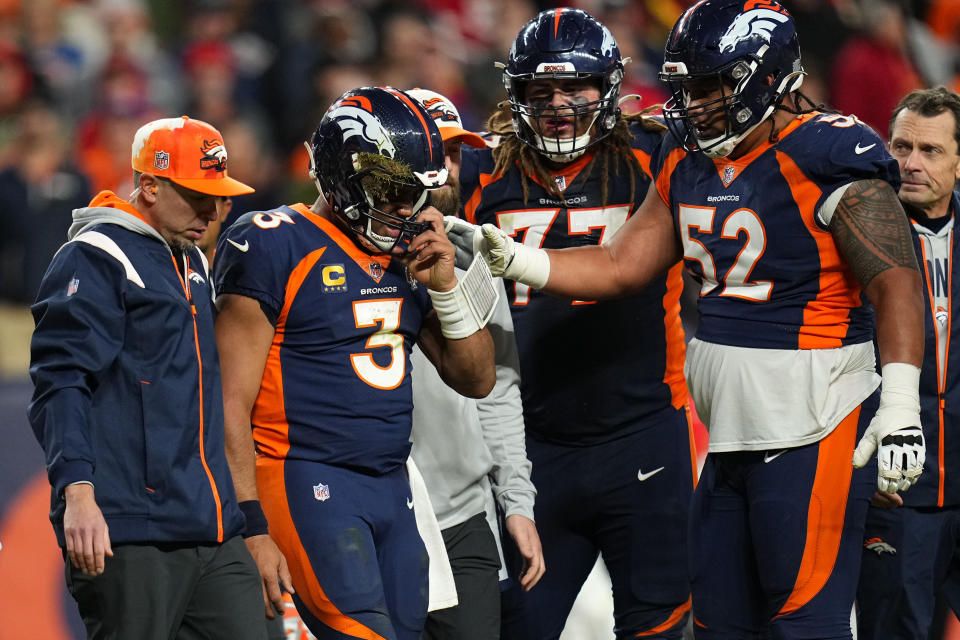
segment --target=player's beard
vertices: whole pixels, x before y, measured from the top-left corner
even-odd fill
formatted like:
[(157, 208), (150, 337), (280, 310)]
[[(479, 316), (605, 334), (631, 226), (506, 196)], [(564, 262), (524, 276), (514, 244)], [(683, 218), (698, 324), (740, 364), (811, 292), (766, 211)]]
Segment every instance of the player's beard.
[(430, 204), (440, 211), (444, 215), (456, 216), (460, 209), (460, 184), (458, 178), (452, 175), (448, 175), (445, 188), (434, 190), (430, 192)]

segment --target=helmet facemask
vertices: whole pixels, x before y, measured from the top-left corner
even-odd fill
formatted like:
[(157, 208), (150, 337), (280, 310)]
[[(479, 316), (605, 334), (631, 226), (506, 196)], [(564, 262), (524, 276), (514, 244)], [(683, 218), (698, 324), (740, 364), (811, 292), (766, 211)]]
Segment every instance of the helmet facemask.
[[(728, 156), (747, 135), (773, 114), (785, 96), (800, 87), (803, 74), (802, 70), (785, 76), (780, 82), (780, 86), (768, 88), (771, 99), (760, 109), (756, 108), (757, 99), (750, 101), (751, 88), (767, 82), (767, 78), (759, 77), (758, 72), (766, 47), (760, 47), (759, 58), (753, 57), (738, 59), (710, 74), (688, 75), (684, 63), (665, 63), (660, 77), (668, 84), (672, 96), (662, 108), (666, 124), (688, 150), (701, 152), (708, 157), (716, 159)], [(722, 114), (725, 129), (720, 133), (706, 137), (696, 126), (697, 122), (709, 124), (716, 114)], [(691, 101), (704, 94), (718, 94), (717, 98), (690, 107)]]
[[(520, 140), (533, 147), (553, 161), (560, 162), (569, 162), (579, 157), (593, 144), (603, 139), (612, 132), (619, 114), (618, 105), (620, 84), (623, 74), (621, 69), (617, 68), (610, 72), (605, 80), (597, 74), (530, 74), (525, 77), (511, 77), (505, 74), (504, 79), (507, 86), (515, 132)], [(526, 98), (526, 91), (531, 81), (542, 79), (593, 81), (602, 94), (598, 100), (577, 102), (578, 96), (570, 96), (569, 105), (555, 106), (551, 104), (554, 91), (544, 100)], [(553, 121), (569, 121), (572, 117), (575, 131), (573, 137), (562, 137), (545, 133)]]
[[(429, 190), (414, 174), (410, 167), (402, 162), (383, 155), (367, 152), (351, 153), (352, 170), (338, 185), (337, 194), (326, 194), (317, 180), (318, 188), (340, 220), (372, 250), (385, 253), (402, 254), (407, 251), (412, 239), (431, 228), (429, 223), (416, 221), (417, 216), (426, 203)], [(409, 216), (399, 215), (395, 211), (409, 208), (412, 212)]]

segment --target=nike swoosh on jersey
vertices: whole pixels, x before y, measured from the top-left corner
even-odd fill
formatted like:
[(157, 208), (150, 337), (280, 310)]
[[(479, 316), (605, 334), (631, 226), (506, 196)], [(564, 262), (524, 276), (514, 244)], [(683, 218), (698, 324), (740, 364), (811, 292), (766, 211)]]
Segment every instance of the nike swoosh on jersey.
[(861, 147), (858, 142), (854, 150), (857, 155), (861, 154), (871, 149), (877, 145), (874, 143), (865, 147)]
[(638, 471), (638, 480), (642, 482), (646, 480), (655, 475), (666, 468), (662, 466), (654, 470), (646, 473), (644, 473), (641, 468)]
[(412, 499), (408, 498), (406, 501), (407, 508), (412, 510), (414, 506), (414, 501), (413, 503)]
[(237, 249), (242, 252), (247, 252), (249, 248), (249, 243), (246, 239), (243, 244), (239, 244), (231, 239), (227, 239), (228, 244), (229, 243)]
[(784, 453), (785, 453), (786, 449), (780, 450), (773, 453), (766, 452), (764, 456), (764, 463), (768, 463), (772, 461)]

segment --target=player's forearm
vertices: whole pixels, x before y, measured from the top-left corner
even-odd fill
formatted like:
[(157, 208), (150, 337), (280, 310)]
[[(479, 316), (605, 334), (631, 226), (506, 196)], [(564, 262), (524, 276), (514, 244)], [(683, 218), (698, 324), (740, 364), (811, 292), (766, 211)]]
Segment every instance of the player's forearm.
[(896, 362), (910, 364), (918, 367), (922, 365), (924, 342), (924, 328), (922, 284), (918, 270), (907, 268), (894, 268), (877, 275), (870, 284), (866, 292), (876, 310), (877, 340), (882, 365)]
[(258, 496), (256, 481), (256, 464), (255, 447), (249, 420), (249, 412), (246, 419), (235, 417), (226, 417), (225, 422), (225, 451), (238, 501), (257, 500)]
[(438, 370), (445, 383), (462, 395), (473, 398), (482, 398), (491, 392), (496, 380), (493, 343), (488, 330), (484, 328), (464, 338), (458, 339), (444, 339), (441, 348), (441, 354)]

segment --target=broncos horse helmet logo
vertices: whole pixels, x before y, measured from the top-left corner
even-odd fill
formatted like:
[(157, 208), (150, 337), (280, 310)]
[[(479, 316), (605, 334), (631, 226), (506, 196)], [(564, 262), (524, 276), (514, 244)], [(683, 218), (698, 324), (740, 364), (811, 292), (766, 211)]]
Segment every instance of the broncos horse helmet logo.
[(755, 0), (745, 4), (745, 10), (733, 21), (719, 41), (720, 53), (725, 53), (736, 48), (737, 44), (742, 41), (758, 35), (770, 43), (773, 30), (781, 24), (789, 20), (789, 15), (775, 2), (759, 2)]
[(343, 133), (344, 142), (355, 136), (360, 136), (376, 147), (379, 154), (394, 158), (396, 153), (396, 149), (387, 131), (373, 113), (358, 106), (348, 98), (330, 109), (330, 118), (338, 125)]
[(221, 172), (226, 170), (227, 155), (226, 148), (220, 139), (211, 139), (209, 140), (204, 140), (201, 149), (203, 156), (201, 159), (200, 164), (202, 170), (208, 170), (212, 169)]

